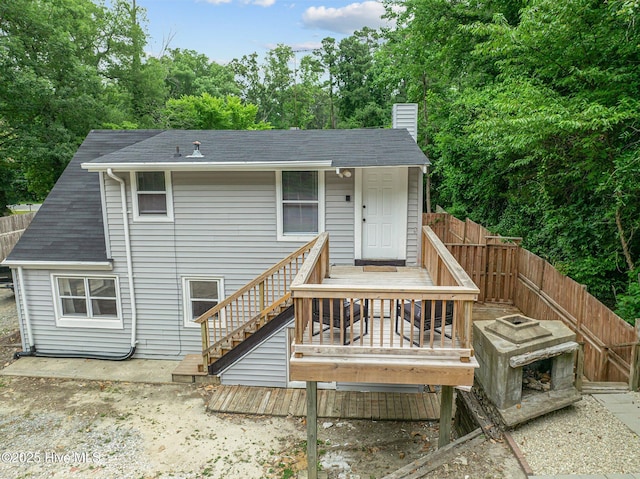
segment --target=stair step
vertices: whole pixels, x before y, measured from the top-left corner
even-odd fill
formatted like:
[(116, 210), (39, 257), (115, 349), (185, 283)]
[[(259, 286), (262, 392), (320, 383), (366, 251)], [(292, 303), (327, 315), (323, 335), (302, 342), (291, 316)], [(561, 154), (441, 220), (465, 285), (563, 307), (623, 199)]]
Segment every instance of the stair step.
[(173, 371), (172, 374), (172, 381), (182, 383), (207, 383), (211, 384), (219, 382), (219, 379), (215, 376), (208, 376), (208, 369), (203, 367), (202, 360), (202, 356), (199, 354), (187, 354)]
[(277, 317), (283, 312), (291, 306), (292, 302), (285, 304), (281, 304), (272, 311), (264, 316), (256, 318), (254, 317), (252, 322), (246, 324), (234, 334), (223, 339), (218, 342), (213, 350), (209, 354), (210, 360), (210, 364), (214, 363), (254, 334), (261, 328)]

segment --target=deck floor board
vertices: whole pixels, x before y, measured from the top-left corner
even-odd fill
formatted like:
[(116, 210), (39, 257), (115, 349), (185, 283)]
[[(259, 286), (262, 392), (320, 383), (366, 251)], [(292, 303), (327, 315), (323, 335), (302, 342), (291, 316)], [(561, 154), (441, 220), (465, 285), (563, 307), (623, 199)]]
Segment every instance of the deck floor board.
[[(416, 421), (437, 420), (439, 416), (439, 398), (437, 393), (396, 393), (318, 390), (318, 417), (327, 418)], [(216, 386), (213, 390), (207, 408), (209, 412), (220, 413), (233, 413), (253, 415), (293, 416), (306, 416), (306, 390), (239, 386)]]

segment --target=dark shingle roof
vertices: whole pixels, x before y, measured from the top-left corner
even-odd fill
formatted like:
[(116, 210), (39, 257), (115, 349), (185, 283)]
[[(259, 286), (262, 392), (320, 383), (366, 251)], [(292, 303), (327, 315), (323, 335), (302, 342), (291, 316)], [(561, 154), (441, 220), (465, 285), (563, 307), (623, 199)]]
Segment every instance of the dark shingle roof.
[[(278, 130), (256, 131), (129, 130), (125, 131), (97, 130), (91, 131), (59, 179), (30, 225), (8, 257), (8, 262), (99, 262), (107, 261), (98, 174), (81, 168), (81, 164), (104, 165), (121, 164), (192, 162), (191, 163), (228, 163), (235, 162), (258, 163), (281, 162), (327, 162), (334, 167), (417, 166), (429, 164), (428, 160), (405, 129), (359, 129), (355, 130)], [(193, 143), (196, 139), (202, 143), (203, 158), (186, 158), (193, 150)], [(176, 145), (180, 147), (182, 157), (175, 159)]]
[[(406, 129), (354, 129), (350, 130), (276, 130), (254, 131), (219, 130), (166, 130), (144, 141), (138, 142), (111, 154), (102, 156), (91, 161), (92, 164), (162, 163), (172, 163), (179, 161), (202, 163), (258, 162), (276, 162), (299, 161), (307, 162), (328, 161), (334, 167), (415, 166), (429, 165), (428, 160), (419, 148)], [(193, 152), (193, 141), (200, 141), (203, 158), (185, 158)], [(178, 160), (174, 156), (177, 145), (182, 155)]]
[(69, 261), (96, 262), (107, 261), (102, 216), (99, 180), (98, 174), (82, 170), (80, 164), (110, 153), (157, 135), (161, 131), (155, 130), (105, 131), (91, 131), (61, 176), (27, 229), (8, 257), (7, 261), (25, 261), (46, 262)]

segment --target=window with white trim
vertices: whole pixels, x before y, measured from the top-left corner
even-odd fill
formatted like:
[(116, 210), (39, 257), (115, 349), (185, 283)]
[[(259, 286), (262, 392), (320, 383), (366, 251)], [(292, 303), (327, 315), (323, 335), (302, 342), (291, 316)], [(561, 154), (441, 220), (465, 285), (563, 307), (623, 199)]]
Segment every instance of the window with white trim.
[[(200, 327), (200, 325), (194, 322), (199, 317), (210, 309), (217, 305), (223, 298), (224, 294), (223, 282), (223, 278), (197, 277), (183, 278), (184, 304), (185, 302), (184, 312), (185, 316), (184, 325), (190, 327)], [(224, 318), (222, 314), (217, 325), (222, 327)]]
[(278, 225), (278, 240), (307, 240), (324, 230), (324, 172), (318, 171), (278, 171), (277, 175)]
[(68, 276), (56, 276), (52, 277), (55, 299), (56, 325), (66, 327), (82, 327), (109, 328), (119, 329), (123, 327), (120, 311), (119, 289), (117, 277), (108, 277), (94, 276), (88, 277), (72, 275)]
[(173, 217), (171, 191), (171, 176), (169, 172), (159, 171), (132, 172), (132, 182), (134, 197), (134, 204), (135, 218), (140, 221), (149, 220), (171, 220)]

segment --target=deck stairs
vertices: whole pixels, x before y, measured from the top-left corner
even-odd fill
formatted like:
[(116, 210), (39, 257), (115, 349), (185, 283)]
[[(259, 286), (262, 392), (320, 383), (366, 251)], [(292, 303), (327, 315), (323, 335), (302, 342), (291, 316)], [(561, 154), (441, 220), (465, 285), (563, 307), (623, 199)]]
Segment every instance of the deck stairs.
[(227, 337), (221, 340), (213, 346), (210, 352), (210, 365), (211, 365), (228, 353), (253, 336), (257, 331), (279, 315), (282, 312), (291, 306), (291, 300), (288, 296), (287, 298), (279, 298), (283, 300), (272, 309), (265, 313), (264, 316), (259, 315), (253, 318)]
[(258, 332), (289, 309), (292, 305), (290, 285), (297, 274), (315, 243), (314, 239), (285, 258), (254, 279), (199, 317), (196, 322), (201, 325), (202, 339), (202, 355), (193, 354), (187, 355), (172, 374), (173, 382), (217, 383), (218, 379), (213, 373), (218, 369), (215, 364), (230, 353), (239, 349), (241, 345), (247, 346)]
[(203, 356), (200, 354), (187, 354), (172, 373), (172, 382), (207, 384), (218, 384), (219, 380), (217, 376), (210, 374), (210, 370), (216, 370), (216, 363), (229, 353), (238, 349), (241, 344), (247, 345), (259, 330), (276, 318), (291, 306), (289, 301), (283, 303), (265, 316), (261, 318), (255, 318), (255, 321), (251, 321), (230, 337), (223, 339), (211, 351), (209, 368), (204, 368), (203, 363)]

